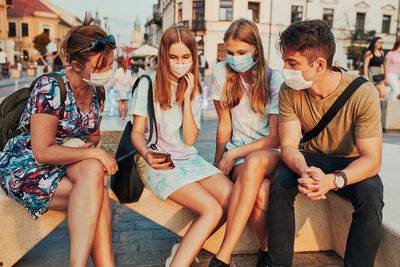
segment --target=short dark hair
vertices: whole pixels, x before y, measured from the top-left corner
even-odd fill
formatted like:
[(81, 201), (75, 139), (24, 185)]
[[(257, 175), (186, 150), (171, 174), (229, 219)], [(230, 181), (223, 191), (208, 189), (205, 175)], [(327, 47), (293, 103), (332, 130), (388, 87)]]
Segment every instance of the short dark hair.
[(315, 20), (307, 20), (293, 23), (284, 30), (280, 35), (280, 39), (278, 46), (282, 54), (298, 52), (302, 53), (307, 59), (310, 64), (319, 57), (325, 58), (329, 68), (332, 64), (336, 47), (334, 37), (325, 21), (317, 19)]

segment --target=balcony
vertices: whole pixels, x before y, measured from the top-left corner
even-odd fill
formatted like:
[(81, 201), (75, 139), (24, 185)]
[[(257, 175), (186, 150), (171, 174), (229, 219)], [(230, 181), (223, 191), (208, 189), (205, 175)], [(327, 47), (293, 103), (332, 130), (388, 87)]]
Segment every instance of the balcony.
[(375, 31), (369, 31), (357, 30), (353, 33), (352, 37), (352, 41), (355, 42), (367, 42), (373, 38), (375, 37), (376, 33)]
[(205, 22), (204, 20), (187, 20), (182, 22), (184, 26), (191, 30), (192, 31), (196, 33), (199, 32), (204, 32), (206, 31)]
[(153, 14), (154, 24), (161, 25), (162, 25), (162, 16), (161, 12), (156, 11), (158, 12), (153, 12)]

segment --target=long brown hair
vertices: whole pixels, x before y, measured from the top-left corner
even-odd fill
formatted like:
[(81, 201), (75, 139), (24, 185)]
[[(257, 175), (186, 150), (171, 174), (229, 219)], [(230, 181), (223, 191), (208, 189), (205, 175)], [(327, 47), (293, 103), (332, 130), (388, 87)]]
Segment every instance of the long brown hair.
[[(197, 92), (201, 94), (202, 90), (198, 73), (198, 59), (197, 54), (198, 52), (195, 38), (192, 32), (182, 25), (174, 25), (167, 29), (162, 36), (158, 52), (158, 62), (155, 80), (154, 91), (155, 92), (154, 97), (155, 101), (159, 103), (162, 109), (167, 109), (171, 108), (171, 73), (169, 59), (169, 50), (172, 44), (182, 42), (191, 52), (193, 63), (191, 69), (189, 70), (194, 76), (194, 83), (196, 88), (194, 88), (191, 97), (192, 100)], [(181, 77), (178, 82), (176, 93), (176, 104), (182, 104), (187, 84), (185, 77)]]
[[(246, 19), (241, 18), (232, 23), (224, 34), (224, 42), (226, 43), (230, 38), (233, 40), (238, 40), (249, 44), (255, 46), (255, 51), (258, 55), (256, 64), (251, 70), (251, 78), (253, 82), (250, 87), (249, 94), (250, 92), (250, 104), (253, 111), (257, 113), (263, 114), (268, 101), (267, 102), (268, 96), (268, 67), (264, 58), (264, 53), (260, 35), (257, 27), (255, 23)], [(244, 93), (244, 88), (241, 81), (240, 74), (234, 71), (227, 62), (226, 66), (227, 74), (221, 99), (222, 108), (232, 109), (240, 103)]]
[(61, 45), (61, 52), (65, 59), (66, 58), (67, 62), (70, 63), (75, 60), (84, 66), (91, 56), (101, 53), (101, 54), (96, 64), (95, 70), (100, 69), (106, 67), (108, 63), (107, 60), (115, 47), (114, 47), (107, 43), (105, 50), (101, 52), (97, 52), (91, 51), (81, 53), (82, 50), (89, 47), (92, 40), (102, 38), (107, 38), (107, 33), (103, 29), (97, 26), (91, 24), (94, 20), (88, 12), (85, 15), (84, 21), (82, 25), (73, 27), (67, 34), (64, 39)]
[(124, 56), (119, 56), (117, 59), (117, 63), (118, 67), (124, 68), (123, 69), (124, 73), (126, 73), (127, 69), (127, 67), (126, 60)]

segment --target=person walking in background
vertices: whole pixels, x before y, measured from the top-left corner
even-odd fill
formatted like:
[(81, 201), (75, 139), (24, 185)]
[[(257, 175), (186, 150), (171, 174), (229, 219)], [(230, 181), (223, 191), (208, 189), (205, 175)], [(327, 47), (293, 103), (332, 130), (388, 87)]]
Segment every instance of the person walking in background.
[(132, 78), (131, 71), (127, 68), (125, 56), (121, 56), (117, 58), (117, 69), (114, 74), (114, 89), (116, 92), (116, 98), (119, 104), (118, 107), (119, 115), (119, 119), (125, 120), (128, 112), (128, 107), (127, 103), (130, 97), (129, 92), (130, 94), (131, 82)]
[(385, 60), (385, 66), (384, 64), (385, 70), (385, 85), (389, 85), (391, 89), (390, 96), (389, 94), (388, 100), (398, 100), (398, 96), (400, 92), (400, 83), (399, 85), (400, 79), (400, 40), (397, 40), (394, 45), (392, 50), (386, 55)]
[(381, 37), (374, 37), (371, 41), (364, 56), (364, 65), (363, 69), (364, 71), (364, 75), (369, 81), (375, 85), (379, 93), (379, 97), (382, 99), (385, 98), (386, 93), (384, 83), (385, 76), (384, 75), (384, 53), (382, 47), (383, 41)]
[(224, 38), (225, 47), (227, 52), (227, 61), (220, 62), (214, 68), (212, 78), (212, 97), (219, 117), (214, 164), (235, 182), (228, 207), (226, 232), (220, 249), (210, 263), (209, 267), (228, 266), (231, 255), (249, 219), (249, 217), (260, 245), (259, 258), (268, 250), (267, 223), (267, 210), (270, 184), (273, 173), (280, 159), (280, 153), (275, 150), (279, 147), (278, 124), (278, 93), (283, 80), (280, 73), (269, 68), (264, 58), (263, 48), (260, 35), (256, 24), (246, 19), (239, 19), (232, 23), (225, 33)]
[(203, 56), (203, 51), (200, 51), (199, 58), (199, 68), (201, 76), (202, 81), (204, 81), (206, 65), (207, 63), (206, 64), (206, 59), (204, 55)]
[(63, 67), (63, 63), (60, 56), (59, 57), (59, 53), (60, 52), (56, 51), (52, 53), (53, 61), (53, 71), (55, 72), (61, 70)]
[[(83, 25), (73, 27), (66, 35), (61, 49), (71, 67), (56, 73), (62, 77), (66, 91), (65, 101), (61, 102), (61, 88), (57, 80), (49, 76), (43, 76), (35, 85), (19, 123), (19, 127), (30, 125), (30, 131), (21, 134), (9, 140), (0, 154), (0, 186), (8, 196), (14, 199), (25, 207), (33, 218), (37, 219), (49, 210), (67, 211), (70, 237), (70, 266), (86, 267), (90, 254), (95, 266), (114, 266), (114, 260), (112, 246), (110, 205), (107, 190), (104, 186), (104, 174), (112, 175), (117, 171), (118, 167), (114, 158), (101, 149), (96, 147), (100, 138), (100, 124), (99, 111), (104, 103), (94, 88), (102, 86), (111, 78), (115, 45), (115, 39), (99, 27), (92, 25), (93, 19), (87, 13)], [(68, 138), (73, 138), (74, 145), (68, 144)]]
[(37, 59), (37, 63), (36, 76), (39, 76), (43, 74), (44, 73), (44, 69), (46, 65), (46, 62), (43, 56), (41, 55), (39, 55)]
[(174, 246), (171, 253), (166, 262), (166, 266), (179, 267), (189, 267), (210, 235), (220, 222), (227, 207), (232, 184), (219, 170), (200, 156), (194, 145), (199, 133), (201, 118), (201, 85), (199, 80), (197, 47), (194, 34), (182, 25), (176, 25), (167, 29), (161, 38), (158, 54), (158, 67), (155, 73), (149, 74), (152, 80), (154, 95), (154, 108), (157, 121), (158, 139), (155, 150), (155, 134), (149, 144), (149, 149), (145, 138), (149, 138), (148, 107), (148, 79), (142, 79), (134, 93), (131, 110), (134, 116), (131, 138), (133, 144), (140, 154), (136, 159), (138, 171), (148, 188), (159, 198), (163, 200), (168, 198), (194, 212), (198, 217), (192, 223), (183, 237), (179, 246)]

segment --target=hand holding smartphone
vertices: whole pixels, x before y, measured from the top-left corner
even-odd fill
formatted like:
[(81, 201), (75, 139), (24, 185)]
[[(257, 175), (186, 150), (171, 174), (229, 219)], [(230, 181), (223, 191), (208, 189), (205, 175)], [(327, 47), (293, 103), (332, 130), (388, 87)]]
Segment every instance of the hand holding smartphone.
[(165, 152), (154, 150), (150, 150), (149, 152), (151, 153), (154, 158), (160, 159), (164, 159), (164, 162), (162, 163), (169, 163), (169, 166), (171, 169), (175, 167), (173, 162), (171, 158), (171, 154), (167, 153), (169, 152)]

